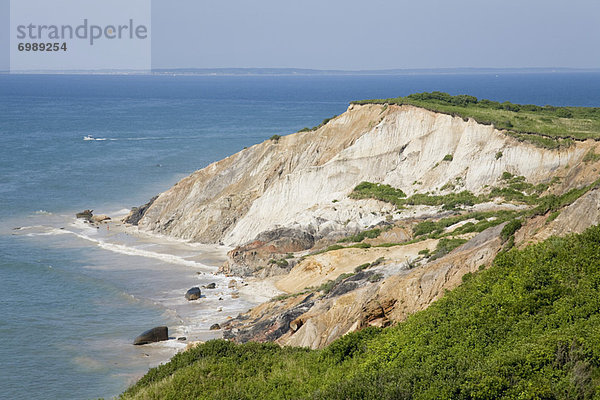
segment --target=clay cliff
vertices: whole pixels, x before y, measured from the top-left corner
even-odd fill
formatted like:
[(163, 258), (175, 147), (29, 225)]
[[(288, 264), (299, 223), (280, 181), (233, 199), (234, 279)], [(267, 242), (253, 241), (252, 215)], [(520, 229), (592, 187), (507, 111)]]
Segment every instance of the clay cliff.
[[(158, 197), (146, 211), (139, 223), (141, 229), (200, 242), (240, 246), (248, 243), (264, 232), (283, 227), (306, 231), (318, 238), (359, 230), (383, 220), (388, 213), (385, 204), (349, 201), (346, 197), (358, 183), (365, 181), (385, 183), (411, 193), (437, 190), (460, 177), (462, 188), (478, 193), (486, 185), (493, 185), (504, 171), (523, 176), (534, 184), (547, 180), (563, 168), (582, 159), (589, 146), (581, 143), (559, 151), (540, 148), (530, 144), (521, 143), (490, 126), (410, 106), (351, 105), (348, 111), (315, 131), (297, 133), (255, 145), (192, 174)], [(445, 154), (452, 154), (453, 161), (441, 162)], [(495, 156), (499, 151), (504, 155), (499, 160)]]
[[(228, 274), (263, 277), (274, 276), (276, 286), (286, 295), (266, 303), (223, 325), (226, 337), (237, 341), (268, 340), (288, 345), (323, 347), (346, 333), (369, 325), (388, 326), (427, 306), (479, 269), (487, 267), (499, 251), (571, 232), (579, 232), (600, 222), (600, 191), (593, 184), (598, 178), (599, 160), (585, 158), (598, 147), (595, 141), (577, 141), (568, 147), (549, 149), (522, 142), (491, 126), (408, 105), (351, 105), (346, 112), (315, 130), (276, 137), (246, 149), (190, 175), (134, 213), (138, 229), (203, 243), (222, 243), (233, 248), (221, 271)], [(414, 201), (407, 205), (350, 195), (361, 182), (384, 184), (410, 195), (441, 196), (466, 191), (479, 200), (458, 207)], [(435, 227), (423, 233), (424, 221)], [(368, 236), (352, 236), (369, 229)], [(552, 206), (541, 207), (553, 199)]]

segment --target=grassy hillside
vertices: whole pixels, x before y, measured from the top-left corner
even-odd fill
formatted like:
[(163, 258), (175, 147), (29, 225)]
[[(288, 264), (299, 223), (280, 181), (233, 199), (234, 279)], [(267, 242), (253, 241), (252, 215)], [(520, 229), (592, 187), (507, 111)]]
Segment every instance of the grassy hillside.
[[(508, 102), (501, 103), (465, 95), (452, 96), (442, 92), (420, 93), (398, 98), (357, 101), (353, 104), (392, 104), (401, 105), (405, 104), (417, 106), (433, 111), (459, 116), (465, 119), (472, 118), (482, 124), (491, 124), (500, 129), (505, 129), (513, 133), (517, 138), (534, 142), (545, 147), (557, 147), (561, 145), (568, 145), (570, 139), (582, 140), (587, 139), (600, 139), (600, 108), (578, 107), (565, 107), (526, 105), (515, 104)], [(542, 137), (532, 138), (523, 134), (532, 134), (545, 135), (546, 139)]]
[(463, 284), (423, 311), (394, 327), (383, 329), (370, 328), (341, 338), (324, 350), (316, 351), (253, 343), (238, 345), (223, 341), (213, 341), (176, 356), (170, 363), (152, 370), (123, 395), (123, 399), (488, 399), (600, 399), (600, 227), (594, 227), (579, 235), (551, 239), (523, 250), (514, 249), (500, 254), (489, 269), (465, 276)]

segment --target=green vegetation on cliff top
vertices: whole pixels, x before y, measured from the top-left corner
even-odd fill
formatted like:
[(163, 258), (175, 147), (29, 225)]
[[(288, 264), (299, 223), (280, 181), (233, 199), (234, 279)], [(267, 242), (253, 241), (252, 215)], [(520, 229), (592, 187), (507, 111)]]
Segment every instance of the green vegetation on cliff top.
[[(528, 105), (523, 105), (506, 102), (501, 103), (465, 95), (454, 96), (441, 92), (411, 94), (405, 97), (356, 101), (352, 104), (381, 104), (412, 105), (433, 111), (461, 117), (465, 119), (471, 118), (482, 124), (492, 124), (499, 129), (505, 129), (521, 140), (526, 140), (545, 147), (553, 148), (569, 144), (569, 140), (600, 139), (600, 108), (582, 107), (564, 107)], [(526, 134), (539, 134), (547, 137), (530, 137)]]
[(424, 311), (415, 314), (396, 326), (384, 329), (369, 328), (344, 336), (323, 350), (316, 351), (299, 348), (281, 348), (277, 345), (251, 343), (239, 345), (223, 341), (212, 341), (177, 355), (167, 364), (153, 369), (123, 395), (123, 399), (500, 399), (600, 399), (600, 227), (592, 227), (582, 234), (550, 239), (522, 250), (514, 249), (500, 254), (489, 269), (466, 275), (461, 286), (447, 294)]

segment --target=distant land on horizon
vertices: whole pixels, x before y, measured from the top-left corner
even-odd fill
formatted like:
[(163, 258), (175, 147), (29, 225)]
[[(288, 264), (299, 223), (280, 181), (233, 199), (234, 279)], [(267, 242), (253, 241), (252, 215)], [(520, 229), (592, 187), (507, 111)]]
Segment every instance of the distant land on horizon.
[(331, 75), (416, 75), (439, 74), (468, 74), (519, 73), (581, 73), (600, 72), (600, 68), (564, 68), (542, 67), (507, 68), (476, 68), (463, 67), (457, 68), (378, 69), (370, 70), (341, 70), (319, 69), (287, 68), (160, 68), (149, 71), (119, 70), (104, 70), (88, 71), (76, 70), (54, 71), (16, 71), (0, 70), (2, 74), (10, 73), (17, 74), (113, 74), (174, 75), (225, 76), (225, 75), (240, 76), (270, 75), (275, 76), (286, 76), (303, 75), (307, 76), (318, 75), (324, 76)]

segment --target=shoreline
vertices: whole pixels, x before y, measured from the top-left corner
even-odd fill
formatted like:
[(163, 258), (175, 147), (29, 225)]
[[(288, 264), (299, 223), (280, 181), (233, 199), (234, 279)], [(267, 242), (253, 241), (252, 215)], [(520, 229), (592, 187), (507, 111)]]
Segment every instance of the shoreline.
[[(219, 307), (208, 315), (197, 317), (190, 315), (181, 316), (183, 324), (179, 328), (188, 340), (181, 342), (176, 342), (177, 338), (155, 344), (159, 345), (174, 342), (177, 351), (161, 363), (166, 363), (176, 354), (194, 345), (210, 340), (223, 338), (223, 331), (206, 329), (207, 320), (212, 318), (210, 325), (215, 324), (220, 325), (253, 307), (263, 303), (280, 294), (284, 293), (275, 286), (275, 279), (269, 278), (242, 277), (217, 273), (218, 268), (226, 259), (226, 254), (231, 248), (227, 246), (197, 243), (141, 230), (136, 226), (121, 222), (125, 215), (118, 215), (113, 217), (108, 221), (94, 224), (100, 227), (107, 226), (107, 231), (117, 235), (123, 234), (148, 241), (160, 246), (190, 247), (200, 253), (198, 257), (182, 257), (174, 253), (160, 252), (169, 256), (179, 257), (198, 265), (189, 264), (194, 269), (202, 269), (194, 271), (198, 281), (190, 283), (190, 287), (181, 287), (181, 299), (183, 299), (186, 291), (196, 284), (201, 288), (202, 296), (200, 300), (183, 301), (183, 306), (201, 304), (218, 296), (218, 300), (225, 306)], [(217, 287), (214, 291), (204, 288), (209, 283), (217, 283)], [(173, 307), (172, 303), (160, 304), (167, 309)], [(232, 281), (236, 282), (235, 286), (231, 286)], [(205, 271), (206, 267), (213, 271)], [(177, 265), (182, 262), (172, 262)]]
[[(210, 330), (210, 325), (223, 323), (280, 293), (269, 280), (248, 279), (216, 273), (229, 248), (223, 246), (194, 243), (141, 231), (136, 227), (125, 224), (121, 221), (122, 215), (114, 215), (110, 221), (91, 224), (75, 219), (75, 213), (36, 213), (9, 221), (12, 226), (3, 233), (19, 236), (28, 241), (39, 241), (43, 247), (79, 249), (90, 264), (84, 264), (81, 273), (118, 286), (124, 297), (113, 301), (138, 304), (149, 309), (160, 309), (161, 319), (135, 329), (128, 320), (121, 321), (124, 325), (123, 334), (116, 332), (118, 343), (96, 344), (97, 338), (84, 339), (85, 346), (91, 348), (122, 347), (123, 351), (111, 359), (83, 352), (72, 361), (83, 369), (92, 369), (105, 363), (123, 365), (129, 372), (119, 378), (128, 387), (135, 383), (152, 368), (168, 362), (178, 353), (198, 343), (223, 337), (223, 330)], [(141, 346), (133, 346), (133, 339), (147, 329), (162, 325), (168, 320), (169, 340)], [(188, 301), (183, 297), (187, 290), (195, 286), (200, 287), (203, 295), (200, 300)], [(215, 283), (217, 287), (212, 290), (201, 287), (210, 283)], [(229, 284), (230, 280), (236, 280), (238, 285), (230, 289)], [(91, 317), (90, 323), (101, 316)], [(182, 337), (186, 337), (186, 341), (178, 341)], [(124, 333), (134, 330), (138, 333)]]

